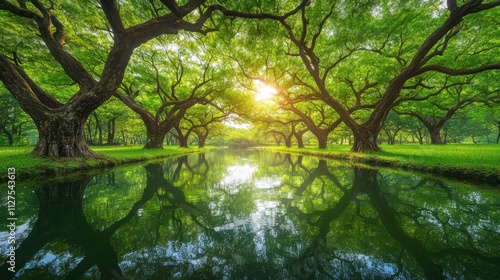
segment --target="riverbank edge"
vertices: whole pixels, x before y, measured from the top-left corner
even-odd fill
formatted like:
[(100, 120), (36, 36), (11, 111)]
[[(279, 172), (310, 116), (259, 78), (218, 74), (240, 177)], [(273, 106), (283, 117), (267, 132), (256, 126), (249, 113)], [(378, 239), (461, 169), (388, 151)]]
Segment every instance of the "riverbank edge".
[[(16, 170), (15, 173), (18, 181), (30, 181), (39, 179), (56, 178), (76, 176), (83, 173), (97, 174), (103, 171), (126, 165), (141, 163), (192, 154), (201, 153), (211, 150), (211, 148), (181, 148), (165, 150), (157, 150), (166, 152), (163, 154), (151, 154), (145, 153), (140, 155), (126, 156), (119, 158), (106, 154), (106, 152), (96, 152), (102, 158), (94, 159), (87, 159), (81, 158), (48, 160), (35, 168), (12, 166)], [(0, 176), (0, 183), (4, 183), (9, 179), (5, 176)]]
[(364, 164), (369, 166), (387, 168), (391, 168), (443, 177), (454, 180), (459, 180), (463, 182), (486, 184), (490, 184), (495, 187), (500, 187), (500, 170), (495, 170), (470, 167), (466, 168), (453, 166), (441, 165), (429, 165), (419, 164), (393, 158), (383, 158), (377, 155), (346, 152), (319, 151), (311, 150), (306, 150), (282, 147), (265, 147), (266, 150), (285, 153), (313, 156), (328, 159), (347, 161), (354, 164)]

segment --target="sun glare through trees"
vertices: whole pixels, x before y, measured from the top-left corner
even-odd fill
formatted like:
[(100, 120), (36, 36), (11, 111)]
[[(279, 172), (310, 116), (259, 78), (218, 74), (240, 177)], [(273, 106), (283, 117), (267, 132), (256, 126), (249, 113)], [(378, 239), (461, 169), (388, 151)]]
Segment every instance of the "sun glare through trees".
[(177, 142), (181, 146), (227, 143), (230, 126), (224, 126), (232, 116), (238, 116), (242, 123), (252, 123), (247, 138), (259, 139), (258, 144), (296, 143), (300, 147), (311, 145), (324, 149), (331, 145), (349, 143), (353, 152), (378, 152), (382, 144), (407, 143), (498, 143), (500, 139), (499, 38), (498, 22), (500, 1), (438, 1), (386, 1), (382, 2), (285, 0), (275, 1), (178, 1), (152, 1), (136, 4), (132, 1), (101, 1), (95, 5), (89, 2), (78, 3), (65, 0), (44, 2), (6, 1), (0, 1), (0, 32), (3, 41), (0, 50), (1, 109), (0, 145), (36, 144), (33, 150), (35, 156), (55, 158), (97, 157), (90, 145), (142, 144), (145, 148), (158, 149)]
[(258, 101), (266, 101), (270, 102), (276, 94), (277, 93), (276, 89), (258, 80), (254, 80), (255, 92), (255, 100)]

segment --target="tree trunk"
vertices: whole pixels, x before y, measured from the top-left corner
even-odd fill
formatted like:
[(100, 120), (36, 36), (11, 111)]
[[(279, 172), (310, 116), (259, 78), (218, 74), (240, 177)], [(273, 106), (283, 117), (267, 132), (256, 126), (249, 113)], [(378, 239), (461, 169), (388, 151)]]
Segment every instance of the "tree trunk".
[(201, 136), (203, 137), (199, 137), (198, 140), (198, 146), (199, 148), (203, 148), (205, 146), (206, 138), (207, 137)]
[(94, 112), (93, 111), (93, 116), (96, 122), (96, 128), (98, 136), (98, 140), (96, 144), (98, 145), (102, 145), (103, 143), (103, 139), (102, 126), (100, 121), (96, 113)]
[(500, 123), (498, 123), (498, 132), (496, 140), (496, 143), (499, 144), (500, 138)]
[(325, 149), (327, 148), (328, 140), (328, 133), (317, 133), (315, 136), (317, 137), (318, 143), (318, 148), (321, 149)]
[(286, 136), (284, 137), (285, 145), (287, 148), (291, 148), (292, 144), (292, 135), (288, 135), (290, 136)]
[(183, 136), (179, 136), (179, 140), (180, 144), (179, 146), (183, 148), (188, 148), (188, 137)]
[(421, 129), (418, 130), (417, 138), (420, 145), (423, 145), (423, 141), (424, 135), (422, 133)]
[(6, 134), (8, 140), (8, 144), (9, 146), (13, 146), (14, 139), (13, 138), (12, 134), (8, 133), (9, 134)]
[(11, 146), (13, 145), (13, 137), (12, 133), (10, 133), (8, 129), (7, 129), (4, 127), (6, 126), (2, 127), (2, 131), (3, 131), (8, 140), (8, 145)]
[(303, 130), (299, 130), (297, 131), (296, 127), (296, 123), (292, 124), (292, 129), (291, 133), (292, 133), (291, 137), (293, 136), (296, 138), (297, 142), (298, 149), (299, 148), (303, 148), (305, 147), (303, 141), (303, 135), (309, 130), (307, 129)]
[[(90, 121), (86, 123), (87, 130), (87, 134), (86, 136), (87, 136), (86, 140), (88, 144), (93, 145), (92, 134), (91, 124)], [(85, 135), (83, 136), (85, 137)]]
[(277, 144), (277, 146), (280, 146), (281, 145), (282, 137), (283, 136), (277, 135), (273, 133), (272, 135), (275, 140)]
[(97, 158), (98, 156), (90, 149), (85, 140), (84, 135), (84, 129), (86, 117), (82, 117), (74, 116), (72, 119), (67, 117), (68, 114), (64, 114), (60, 115), (53, 115), (48, 118), (35, 120), (35, 123), (38, 129), (39, 135), (39, 140), (31, 154), (36, 156), (56, 158), (60, 158), (64, 157), (69, 158), (77, 157), (90, 158)]
[(157, 126), (152, 125), (148, 125), (146, 126), (147, 130), (147, 141), (144, 147), (144, 149), (161, 149), (163, 148), (163, 144), (166, 133), (165, 131), (161, 129)]
[(441, 131), (441, 127), (431, 127), (433, 128), (429, 128), (429, 132), (431, 139), (431, 144), (443, 144), (443, 142), (441, 138), (440, 131)]
[(297, 134), (295, 137), (297, 141), (297, 144), (298, 148), (303, 148), (305, 147), (303, 141), (303, 134)]
[(205, 133), (199, 133), (198, 138), (198, 143), (199, 148), (203, 148), (205, 146), (206, 140), (208, 137), (209, 133), (208, 131)]
[[(387, 137), (387, 144), (390, 145), (395, 144), (391, 141), (392, 139), (392, 138), (390, 130), (386, 128), (384, 128), (385, 133)], [(379, 144), (382, 141), (378, 141)], [(381, 136), (380, 138), (382, 138)]]
[(113, 118), (108, 121), (108, 132), (107, 145), (114, 145), (115, 131), (115, 122), (116, 118)]
[(123, 129), (122, 127), (121, 132), (123, 140), (123, 144), (126, 145), (127, 145), (127, 141), (125, 133)]
[(377, 142), (378, 131), (372, 127), (360, 126), (353, 130), (354, 140), (353, 146), (350, 152), (359, 152), (364, 153), (368, 152), (379, 151), (380, 149)]

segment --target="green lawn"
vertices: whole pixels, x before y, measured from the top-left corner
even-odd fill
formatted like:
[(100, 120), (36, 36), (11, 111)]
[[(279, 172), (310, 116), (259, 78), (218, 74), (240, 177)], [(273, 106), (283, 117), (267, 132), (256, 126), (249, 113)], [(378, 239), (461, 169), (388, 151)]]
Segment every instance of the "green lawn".
[[(208, 149), (188, 148), (183, 148), (167, 146), (163, 149), (158, 149), (148, 150), (142, 149), (142, 146), (101, 146), (92, 148), (95, 152), (102, 156), (102, 160), (88, 159), (63, 159), (55, 160), (31, 157), (30, 153), (34, 147), (0, 147), (0, 172), (14, 166), (19, 177), (33, 177), (45, 175), (50, 176), (73, 172), (105, 168), (127, 163), (139, 162), (149, 160), (203, 151)], [(6, 179), (1, 177), (0, 182)]]
[(382, 151), (373, 154), (382, 157), (396, 158), (402, 160), (419, 164), (436, 165), (451, 166), (467, 168), (473, 167), (478, 168), (500, 168), (500, 145), (492, 144), (449, 144), (445, 145), (388, 145), (382, 146)]
[[(278, 147), (269, 147), (273, 150), (329, 157), (332, 158), (348, 160), (352, 162), (378, 166), (383, 166), (407, 169), (464, 179), (478, 180), (500, 185), (500, 145), (492, 144), (458, 144), (436, 145), (422, 145), (407, 144), (403, 145), (381, 145), (382, 151), (368, 154), (349, 153), (350, 146), (344, 145), (335, 145), (323, 150), (312, 147), (307, 147), (303, 149)], [(9, 167), (14, 167), (20, 175), (27, 177), (34, 177), (42, 175), (49, 176), (79, 171), (97, 170), (118, 165), (203, 151), (207, 149), (190, 148), (190, 149), (168, 146), (161, 150), (146, 150), (139, 146), (100, 146), (92, 149), (103, 156), (102, 160), (89, 159), (55, 160), (35, 158), (30, 155), (32, 147), (0, 147), (0, 170), (5, 170)]]
[(500, 145), (494, 144), (463, 144), (429, 145), (406, 144), (402, 145), (381, 145), (381, 151), (367, 154), (355, 153), (348, 153), (351, 147), (347, 145), (340, 145), (331, 146), (324, 150), (312, 147), (307, 147), (303, 149), (278, 147), (271, 147), (271, 149), (304, 154), (309, 154), (349, 160), (353, 162), (382, 166), (387, 166), (432, 173), (438, 175), (442, 175), (474, 180), (485, 181), (495, 184), (500, 185)]

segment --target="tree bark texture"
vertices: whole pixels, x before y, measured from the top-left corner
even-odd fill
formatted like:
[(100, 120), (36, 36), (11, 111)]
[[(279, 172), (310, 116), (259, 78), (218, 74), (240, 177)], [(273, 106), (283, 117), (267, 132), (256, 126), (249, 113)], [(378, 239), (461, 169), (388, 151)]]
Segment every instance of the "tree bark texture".
[(431, 140), (431, 144), (444, 144), (444, 143), (441, 137), (441, 127), (435, 126), (428, 127), (428, 128)]
[(147, 138), (146, 143), (144, 147), (146, 149), (161, 149), (163, 148), (163, 144), (167, 131), (166, 129), (162, 128), (159, 124), (153, 123), (146, 123), (147, 134)]
[(379, 133), (379, 129), (376, 129), (372, 127), (360, 126), (353, 130), (354, 140), (353, 146), (351, 150), (353, 152), (360, 152), (364, 153), (376, 151), (379, 151), (380, 149), (377, 142), (377, 137)]
[(33, 155), (37, 156), (55, 158), (71, 158), (75, 157), (92, 158), (97, 158), (98, 156), (90, 149), (85, 140), (84, 135), (84, 128), (86, 117), (82, 116), (83, 117), (74, 116), (68, 119), (67, 114), (55, 114), (44, 118), (34, 118), (39, 134), (39, 140), (32, 152)]

